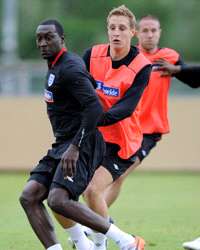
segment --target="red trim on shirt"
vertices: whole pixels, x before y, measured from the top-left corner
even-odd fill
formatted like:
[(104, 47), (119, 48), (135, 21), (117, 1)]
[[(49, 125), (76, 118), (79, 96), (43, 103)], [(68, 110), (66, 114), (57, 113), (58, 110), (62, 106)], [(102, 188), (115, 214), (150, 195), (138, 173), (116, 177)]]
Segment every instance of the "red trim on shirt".
[(67, 51), (67, 49), (66, 48), (62, 48), (55, 58), (51, 65), (52, 68), (55, 64), (56, 64), (58, 60), (63, 54), (63, 53)]

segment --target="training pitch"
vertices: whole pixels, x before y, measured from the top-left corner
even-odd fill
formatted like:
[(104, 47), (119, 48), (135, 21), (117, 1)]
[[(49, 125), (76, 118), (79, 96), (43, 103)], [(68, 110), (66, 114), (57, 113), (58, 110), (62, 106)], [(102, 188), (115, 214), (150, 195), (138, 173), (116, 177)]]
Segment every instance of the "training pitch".
[[(173, 173), (163, 172), (154, 172), (150, 173), (137, 170), (130, 175), (126, 181), (122, 191), (120, 197), (110, 210), (110, 214), (115, 220), (117, 225), (126, 231), (144, 237), (147, 243), (146, 250), (177, 250), (182, 249), (182, 242), (192, 239), (200, 235), (200, 173), (184, 172)], [(28, 177), (28, 173), (19, 173), (15, 174), (9, 173), (0, 173), (0, 213), (1, 217), (0, 222), (0, 250), (42, 250), (44, 249), (32, 231), (20, 206), (18, 200), (21, 191)], [(55, 222), (56, 231), (64, 250), (72, 249), (67, 244), (67, 236), (60, 227)], [(113, 250), (118, 249), (113, 243), (109, 241), (108, 249)]]

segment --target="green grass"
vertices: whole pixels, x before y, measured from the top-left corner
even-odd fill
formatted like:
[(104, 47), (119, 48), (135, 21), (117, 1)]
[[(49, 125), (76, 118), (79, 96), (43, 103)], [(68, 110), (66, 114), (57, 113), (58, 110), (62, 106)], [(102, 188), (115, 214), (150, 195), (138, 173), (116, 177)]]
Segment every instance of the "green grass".
[[(110, 208), (110, 213), (115, 220), (117, 225), (126, 231), (131, 233), (140, 235), (144, 237), (148, 244), (146, 250), (177, 250), (182, 249), (181, 245), (183, 241), (189, 240), (200, 235), (200, 173), (151, 173), (136, 171), (125, 182), (121, 195), (116, 203)], [(32, 231), (18, 202), (18, 198), (28, 176), (24, 174), (13, 174), (1, 173), (0, 178), (0, 250), (42, 250), (43, 248)], [(70, 250), (66, 243), (67, 236), (59, 226), (55, 222), (58, 236), (65, 250)], [(113, 250), (118, 248), (110, 241), (108, 249)]]

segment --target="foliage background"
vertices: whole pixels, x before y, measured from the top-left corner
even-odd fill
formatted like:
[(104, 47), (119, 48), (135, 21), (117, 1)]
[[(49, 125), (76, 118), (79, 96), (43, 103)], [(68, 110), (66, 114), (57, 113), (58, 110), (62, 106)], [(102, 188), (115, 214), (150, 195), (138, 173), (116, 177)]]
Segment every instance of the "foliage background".
[[(183, 56), (186, 61), (200, 61), (199, 45), (200, 37), (199, 29), (200, 17), (200, 0), (192, 0), (188, 1), (184, 0), (126, 0), (122, 1), (118, 0), (95, 0), (55, 0), (16, 0), (18, 3), (18, 29), (19, 55), (21, 59), (34, 58), (38, 57), (38, 55), (35, 44), (35, 30), (39, 22), (47, 18), (58, 18), (62, 23), (66, 31), (67, 45), (70, 49), (80, 54), (82, 54), (85, 49), (93, 44), (106, 41), (106, 18), (109, 11), (114, 7), (124, 4), (132, 10), (135, 14), (137, 19), (146, 14), (152, 14), (157, 16), (160, 18), (163, 31), (161, 42), (161, 46), (171, 47), (179, 51)], [(0, 0), (0, 8), (2, 3), (3, 0)]]

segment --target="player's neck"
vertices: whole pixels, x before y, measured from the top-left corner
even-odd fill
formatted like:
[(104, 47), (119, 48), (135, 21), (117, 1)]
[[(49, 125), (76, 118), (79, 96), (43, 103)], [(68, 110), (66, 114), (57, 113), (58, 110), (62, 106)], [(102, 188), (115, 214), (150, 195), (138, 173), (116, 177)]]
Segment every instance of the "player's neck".
[(68, 50), (64, 47), (62, 47), (53, 57), (48, 59), (48, 65), (49, 67), (53, 67), (57, 62), (64, 52), (65, 52)]
[(158, 50), (158, 46), (156, 46), (156, 47), (148, 49), (141, 47), (143, 52), (150, 54), (153, 54), (157, 52)]
[(130, 50), (130, 47), (117, 49), (112, 49), (114, 48), (110, 47), (110, 55), (113, 61), (118, 61), (122, 59), (127, 56)]

